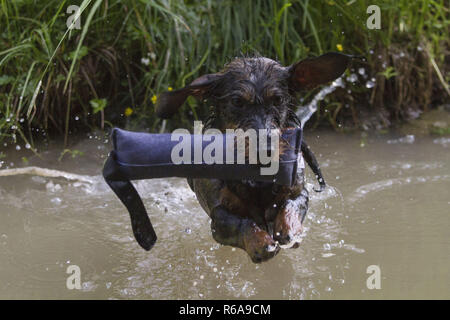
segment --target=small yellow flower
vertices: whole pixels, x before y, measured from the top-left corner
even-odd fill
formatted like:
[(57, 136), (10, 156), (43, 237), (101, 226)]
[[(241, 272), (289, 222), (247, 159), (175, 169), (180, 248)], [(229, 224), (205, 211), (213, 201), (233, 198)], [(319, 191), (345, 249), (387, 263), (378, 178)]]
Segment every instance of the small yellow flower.
[(133, 109), (129, 107), (128, 106), (125, 110), (124, 114), (127, 118), (128, 117), (133, 113)]
[(343, 46), (341, 44), (337, 44), (336, 47), (338, 51), (342, 52), (343, 50)]
[(169, 86), (168, 89), (168, 91), (172, 91), (173, 89), (173, 88)]
[(155, 96), (154, 94), (151, 99), (152, 103), (155, 104), (156, 104), (157, 98), (156, 94)]

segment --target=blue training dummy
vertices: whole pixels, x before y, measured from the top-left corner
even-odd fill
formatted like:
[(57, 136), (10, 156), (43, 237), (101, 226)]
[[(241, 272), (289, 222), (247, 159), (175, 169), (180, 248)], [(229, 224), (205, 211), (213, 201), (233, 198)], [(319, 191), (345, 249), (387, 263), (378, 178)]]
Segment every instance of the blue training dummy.
[[(280, 147), (279, 158), (273, 158), (277, 165), (277, 169), (274, 173), (263, 169), (268, 169), (269, 165), (250, 161), (238, 161), (238, 151), (235, 144), (235, 134), (214, 135), (204, 139), (207, 135), (198, 135), (186, 134), (177, 136), (168, 133), (158, 134), (131, 132), (115, 128), (112, 132), (113, 149), (106, 160), (103, 170), (103, 175), (107, 183), (127, 208), (130, 215), (133, 232), (138, 243), (146, 250), (151, 250), (157, 239), (155, 231), (148, 216), (144, 204), (130, 180), (175, 177), (219, 179), (226, 180), (249, 180), (257, 182), (269, 182), (284, 186), (291, 186), (296, 182), (298, 161), (302, 137), (302, 128), (291, 128), (283, 130), (280, 136), (276, 136)], [(217, 157), (212, 160), (201, 156), (209, 149), (214, 141), (220, 147), (210, 154)], [(265, 140), (269, 147), (263, 149), (270, 150), (270, 139)], [(187, 148), (180, 149), (181, 139)], [(175, 160), (181, 155), (182, 161)]]

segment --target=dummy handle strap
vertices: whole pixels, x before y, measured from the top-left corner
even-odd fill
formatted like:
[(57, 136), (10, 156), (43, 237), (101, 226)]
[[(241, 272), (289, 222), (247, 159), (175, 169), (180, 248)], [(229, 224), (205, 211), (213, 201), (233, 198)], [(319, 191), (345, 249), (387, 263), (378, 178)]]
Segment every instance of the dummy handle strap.
[(145, 207), (138, 193), (129, 179), (124, 176), (121, 172), (120, 167), (115, 160), (115, 151), (111, 151), (111, 152), (105, 163), (103, 171), (104, 179), (125, 206), (130, 214), (132, 229), (136, 240), (142, 248), (148, 251), (152, 248), (158, 238), (147, 214)]

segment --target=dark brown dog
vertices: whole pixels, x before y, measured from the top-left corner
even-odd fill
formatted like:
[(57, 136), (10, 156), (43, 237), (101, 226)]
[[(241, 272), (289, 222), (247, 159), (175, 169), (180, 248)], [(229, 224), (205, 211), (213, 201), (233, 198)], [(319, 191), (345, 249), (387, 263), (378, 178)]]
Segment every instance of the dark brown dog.
[[(223, 132), (227, 129), (279, 129), (299, 126), (300, 122), (295, 113), (296, 93), (303, 89), (309, 89), (336, 79), (344, 72), (352, 56), (335, 53), (328, 53), (319, 57), (304, 60), (285, 68), (277, 62), (264, 57), (248, 58), (237, 58), (225, 66), (224, 70), (218, 73), (203, 75), (184, 88), (174, 91), (161, 94), (157, 99), (156, 114), (167, 119), (176, 112), (189, 95), (208, 100), (208, 104), (213, 106), (204, 128), (217, 128)], [(292, 188), (278, 186), (272, 183), (256, 183), (252, 181), (201, 179), (188, 179), (189, 184), (195, 193), (202, 207), (212, 219), (211, 224), (212, 234), (215, 240), (222, 244), (244, 249), (255, 263), (270, 259), (278, 253), (281, 245), (291, 244), (297, 242), (308, 207), (308, 193), (304, 184), (304, 168), (299, 166), (297, 182)], [(315, 157), (304, 142), (301, 153), (318, 178), (322, 189), (325, 184)]]

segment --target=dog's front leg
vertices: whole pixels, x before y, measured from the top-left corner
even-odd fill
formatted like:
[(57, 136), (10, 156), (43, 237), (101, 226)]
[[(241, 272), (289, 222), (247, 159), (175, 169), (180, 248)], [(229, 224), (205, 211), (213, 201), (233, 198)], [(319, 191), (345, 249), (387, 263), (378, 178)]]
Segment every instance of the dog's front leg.
[(247, 252), (253, 262), (258, 263), (265, 261), (275, 256), (280, 249), (274, 240), (266, 231), (262, 229), (250, 218), (244, 218), (229, 212), (224, 206), (218, 206), (213, 209), (211, 216), (211, 224), (212, 234), (215, 240), (222, 244), (241, 248)]
[(308, 209), (309, 193), (302, 182), (301, 184), (294, 188), (287, 198), (279, 205), (278, 204), (279, 209), (275, 216), (274, 225), (274, 239), (282, 245), (286, 245), (296, 247), (298, 246), (299, 237), (303, 228), (303, 222)]
[[(204, 179), (194, 179), (189, 181), (190, 186), (195, 192), (200, 203), (211, 219), (211, 228), (213, 237), (217, 242), (222, 244), (240, 248), (246, 251), (253, 262), (257, 263), (268, 260), (276, 255), (280, 249), (272, 237), (253, 220), (249, 215), (245, 215), (247, 209), (235, 199), (230, 199), (234, 196), (220, 180)], [(231, 202), (235, 203), (232, 206)]]

